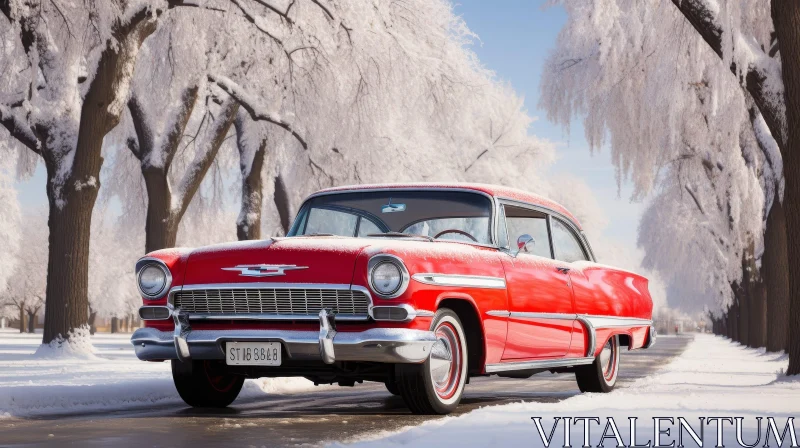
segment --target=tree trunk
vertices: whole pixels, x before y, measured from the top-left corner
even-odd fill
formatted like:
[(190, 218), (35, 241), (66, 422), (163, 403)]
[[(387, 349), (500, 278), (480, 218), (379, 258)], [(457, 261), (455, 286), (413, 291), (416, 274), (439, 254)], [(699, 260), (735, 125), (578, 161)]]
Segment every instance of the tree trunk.
[[(784, 203), (786, 215), (787, 241), (787, 254), (790, 290), (789, 322), (800, 323), (800, 232), (800, 157), (800, 3), (796, 0), (772, 0), (771, 9), (774, 26), (780, 50), (784, 88), (786, 116), (787, 141), (782, 153), (784, 165), (785, 188)], [(789, 365), (787, 371), (788, 375), (800, 374), (800, 325), (790, 325), (788, 340)]]
[(749, 319), (750, 309), (749, 298), (747, 292), (747, 288), (740, 286), (739, 289), (738, 323), (737, 323), (739, 334), (738, 342), (743, 345), (749, 345)]
[(766, 287), (767, 307), (767, 328), (766, 345), (767, 351), (772, 352), (786, 350), (789, 322), (789, 285), (787, 251), (787, 231), (783, 206), (777, 193), (767, 218), (764, 246), (765, 250), (762, 259), (762, 276)]
[(755, 247), (752, 241), (744, 252), (742, 260), (742, 286), (740, 290), (744, 299), (742, 302), (745, 307), (740, 314), (741, 324), (740, 328), (745, 329), (744, 340), (742, 344), (756, 348), (765, 347), (766, 332), (766, 302), (765, 291), (759, 273), (754, 255)]
[(91, 336), (95, 334), (97, 330), (95, 324), (96, 320), (97, 312), (90, 309), (90, 312), (88, 322), (89, 327)]
[(749, 346), (753, 348), (766, 347), (767, 313), (766, 289), (762, 281), (758, 281), (753, 284), (750, 296), (749, 337)]
[(172, 212), (172, 196), (166, 172), (162, 168), (143, 167), (142, 172), (145, 182), (148, 198), (146, 221), (146, 244), (145, 249), (146, 253), (161, 249), (175, 247), (178, 227)]
[(28, 311), (28, 333), (35, 333), (36, 321), (36, 317), (37, 313), (35, 312)]
[(25, 333), (25, 314), (24, 310), (21, 306), (19, 309), (19, 332), (21, 333)]
[(110, 332), (113, 333), (118, 333), (119, 331), (119, 319), (116, 317), (112, 317), (111, 320), (111, 327)]
[[(80, 137), (72, 175), (63, 187), (56, 184), (58, 174), (54, 163), (46, 163), (48, 174), (47, 190), (50, 210), (48, 222), (49, 232), (49, 247), (47, 275), (45, 321), (43, 336), (43, 343), (48, 343), (59, 338), (68, 338), (73, 330), (88, 325), (88, 267), (90, 234), (92, 211), (97, 195), (99, 184), (99, 171), (101, 162), (100, 149), (104, 133), (97, 133), (97, 139), (85, 144), (92, 147), (82, 147)], [(79, 182), (90, 182), (94, 184), (79, 188), (73, 187)], [(80, 154), (92, 153), (85, 156)]]
[(237, 135), (237, 145), (240, 157), (240, 169), (242, 177), (241, 206), (240, 214), (237, 220), (237, 236), (239, 240), (255, 240), (261, 238), (261, 229), (263, 194), (262, 170), (264, 165), (267, 145), (267, 139), (262, 139), (258, 147), (252, 155), (252, 159), (247, 147), (247, 143), (242, 121), (244, 119), (241, 114), (234, 123)]
[[(88, 326), (88, 261), (91, 217), (100, 184), (99, 175), (103, 160), (101, 151), (104, 138), (118, 123), (122, 110), (121, 97), (126, 97), (134, 66), (142, 43), (156, 28), (153, 11), (143, 7), (139, 12), (114, 26), (113, 39), (108, 39), (99, 60), (92, 80), (83, 100), (75, 148), (42, 148), (48, 175), (47, 192), (49, 207), (49, 250), (43, 344), (61, 337), (68, 338), (73, 330)], [(55, 141), (63, 140), (59, 136)]]
[(284, 236), (288, 233), (291, 222), (290, 200), (286, 186), (280, 173), (275, 179), (274, 200), (277, 209)]
[[(215, 122), (205, 154), (191, 164), (174, 195), (168, 179), (170, 162), (165, 162), (165, 167), (158, 168), (143, 164), (142, 169), (148, 195), (148, 205), (146, 221), (146, 253), (175, 246), (179, 224), (188, 205), (199, 188), (204, 177), (210, 167), (236, 116), (239, 106), (237, 102), (231, 100), (224, 104)], [(177, 150), (185, 124), (188, 120), (195, 102), (197, 88), (192, 88), (184, 95), (188, 105), (180, 115), (182, 122), (178, 127), (176, 136), (169, 149), (165, 149), (172, 158)]]
[(732, 287), (734, 292), (734, 298), (733, 302), (730, 307), (728, 313), (728, 325), (729, 329), (730, 339), (735, 342), (740, 342), (740, 337), (738, 325), (739, 319), (739, 300), (738, 287), (735, 283)]

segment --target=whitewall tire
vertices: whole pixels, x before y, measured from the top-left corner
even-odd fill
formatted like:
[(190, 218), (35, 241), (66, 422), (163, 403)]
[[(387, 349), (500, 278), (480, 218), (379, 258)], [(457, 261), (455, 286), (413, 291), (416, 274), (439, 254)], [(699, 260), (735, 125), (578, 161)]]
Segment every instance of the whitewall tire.
[(461, 400), (468, 373), (467, 344), (463, 326), (456, 313), (449, 309), (443, 308), (438, 310), (432, 321), (431, 328), (437, 339), (432, 348), (429, 358), (423, 364), (396, 364), (396, 383), (400, 393), (410, 410), (416, 414), (446, 414), (454, 411)]

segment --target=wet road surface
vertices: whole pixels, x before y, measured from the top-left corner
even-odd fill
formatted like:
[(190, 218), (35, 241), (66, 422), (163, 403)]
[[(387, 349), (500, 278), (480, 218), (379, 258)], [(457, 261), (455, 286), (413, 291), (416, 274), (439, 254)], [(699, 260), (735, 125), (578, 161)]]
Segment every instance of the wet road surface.
[[(326, 441), (345, 441), (376, 432), (394, 430), (442, 417), (411, 415), (400, 398), (388, 393), (382, 384), (364, 383), (351, 388), (335, 387), (295, 394), (276, 395), (254, 400), (238, 400), (228, 409), (202, 410), (171, 405), (145, 410), (91, 413), (20, 419), (0, 419), (0, 447), (15, 446), (150, 447), (253, 446), (258, 447), (316, 445)], [(573, 374), (540, 373), (528, 379), (474, 378), (466, 387), (464, 397), (455, 415), (462, 414), (483, 406), (523, 401), (542, 402), (557, 402), (580, 393)], [(652, 374), (662, 365), (681, 353), (691, 339), (686, 337), (663, 337), (652, 349), (621, 353), (618, 387), (624, 387), (639, 378)]]

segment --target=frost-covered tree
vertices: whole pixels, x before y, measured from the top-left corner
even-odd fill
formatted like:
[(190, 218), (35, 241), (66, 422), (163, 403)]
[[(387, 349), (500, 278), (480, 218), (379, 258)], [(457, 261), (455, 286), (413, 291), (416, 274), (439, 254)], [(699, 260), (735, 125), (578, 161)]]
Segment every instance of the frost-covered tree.
[(16, 253), (10, 252), (7, 257), (14, 259), (14, 266), (9, 273), (9, 280), (6, 288), (0, 295), (0, 303), (15, 310), (16, 315), (20, 321), (20, 331), (22, 331), (27, 320), (28, 332), (34, 332), (36, 316), (45, 304), (46, 272), (41, 268), (47, 264), (48, 244), (47, 216), (45, 210), (29, 210), (22, 217), (23, 224), (21, 231), (20, 239), (22, 243)]
[(4, 256), (0, 260), (0, 292), (4, 289), (16, 264), (16, 257), (21, 245), (21, 235), (22, 223), (20, 206), (16, 191), (12, 183), (13, 177), (12, 171), (13, 167), (10, 158), (0, 159), (0, 205), (0, 245), (3, 249)]
[(124, 226), (118, 224), (126, 217), (120, 217), (117, 221), (113, 220), (108, 207), (104, 204), (95, 208), (92, 226), (89, 266), (89, 302), (91, 313), (90, 323), (93, 324), (96, 317), (117, 319), (123, 319), (135, 313), (141, 305), (141, 299), (135, 287), (135, 275), (131, 268), (141, 256), (141, 238), (132, 238)]
[[(566, 124), (573, 114), (583, 115), (588, 141), (597, 149), (608, 141), (620, 178), (630, 175), (641, 194), (646, 193), (664, 175), (664, 169), (687, 153), (713, 164), (720, 152), (741, 153), (740, 140), (754, 136), (761, 150), (758, 162), (729, 164), (719, 168), (729, 173), (742, 167), (756, 172), (766, 193), (767, 234), (779, 235), (768, 240), (780, 240), (780, 230), (772, 231), (782, 220), (779, 214), (785, 207), (787, 227), (792, 228), (791, 205), (800, 195), (793, 194), (791, 174), (790, 157), (800, 157), (800, 142), (790, 125), (800, 113), (800, 93), (796, 63), (800, 46), (797, 32), (800, 15), (794, 2), (733, 1), (677, 0), (671, 2), (611, 0), (596, 2), (563, 2), (571, 19), (562, 32), (543, 81), (543, 104), (551, 117)], [(703, 199), (726, 202), (724, 181)], [(767, 279), (771, 297), (781, 295), (781, 278)], [(800, 332), (796, 339), (792, 374), (800, 370)], [(766, 246), (765, 260), (780, 260), (780, 255), (769, 251), (780, 248), (781, 244)], [(678, 185), (679, 198), (695, 202), (686, 185)], [(730, 254), (725, 255), (727, 265), (741, 268), (740, 260)], [(780, 203), (784, 172), (786, 189), (784, 203)], [(800, 240), (793, 243), (790, 231), (788, 248), (800, 247)], [(800, 270), (791, 280), (800, 289)], [(763, 231), (751, 237), (758, 246)], [(746, 232), (747, 226), (735, 226)], [(732, 205), (742, 198), (732, 198)], [(792, 257), (788, 258), (791, 274)]]
[(88, 316), (87, 272), (91, 215), (98, 192), (104, 138), (118, 124), (127, 103), (131, 84), (143, 42), (158, 29), (159, 22), (183, 7), (219, 17), (243, 12), (244, 0), (198, 2), (178, 0), (77, 2), (11, 0), (0, 3), (1, 20), (0, 35), (4, 43), (0, 61), (0, 123), (13, 140), (15, 149), (26, 149), (42, 157), (47, 169), (47, 194), (50, 207), (50, 255), (48, 259), (47, 306), (43, 342), (47, 343), (60, 337), (68, 337), (73, 330), (86, 324)]
[(156, 30), (159, 19), (171, 8), (183, 4), (180, 0), (146, 2), (119, 0), (95, 2), (29, 1), (10, 0), (0, 3), (0, 38), (4, 41), (0, 62), (0, 121), (17, 148), (24, 148), (41, 156), (47, 169), (47, 194), (50, 207), (49, 226), (50, 230), (49, 245), (46, 321), (43, 341), (47, 343), (61, 336), (68, 337), (71, 331), (87, 323), (87, 271), (91, 214), (97, 196), (103, 139), (117, 124), (124, 109), (135, 64), (143, 41)]

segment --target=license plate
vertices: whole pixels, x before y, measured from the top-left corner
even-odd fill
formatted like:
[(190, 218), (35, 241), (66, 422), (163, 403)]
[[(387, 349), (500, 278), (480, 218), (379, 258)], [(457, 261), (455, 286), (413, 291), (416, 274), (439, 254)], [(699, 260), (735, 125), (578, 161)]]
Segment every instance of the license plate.
[(281, 366), (281, 343), (277, 342), (226, 342), (226, 365), (247, 365), (270, 366)]

